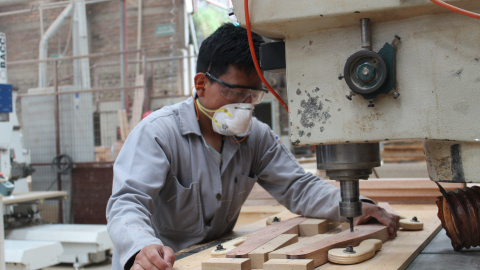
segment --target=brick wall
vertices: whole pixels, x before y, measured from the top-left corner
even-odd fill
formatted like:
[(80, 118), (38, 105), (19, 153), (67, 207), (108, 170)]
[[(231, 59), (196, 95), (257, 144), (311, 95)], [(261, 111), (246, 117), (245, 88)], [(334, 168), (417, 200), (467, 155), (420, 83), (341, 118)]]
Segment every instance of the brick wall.
[[(175, 50), (184, 47), (184, 35), (183, 0), (143, 0), (142, 17), (142, 47), (147, 50), (147, 58), (152, 58), (169, 56)], [(35, 10), (27, 13), (0, 17), (0, 31), (7, 34), (7, 61), (13, 61), (31, 59), (38, 59), (39, 53), (39, 45), (41, 37), (40, 28), (40, 12)], [(120, 1), (112, 1), (87, 5), (87, 17), (90, 42), (90, 53), (120, 51)], [(38, 65), (31, 65), (14, 66), (8, 67), (9, 82), (20, 88), (20, 93), (25, 93), (28, 89), (38, 87)], [(127, 0), (127, 45), (129, 50), (136, 49), (137, 45), (138, 0)], [(68, 18), (49, 42), (49, 55), (57, 54), (64, 51), (70, 31), (70, 18)], [(120, 86), (120, 67), (99, 68), (99, 86), (106, 87)], [(165, 82), (165, 78), (172, 76), (172, 69), (175, 76), (175, 83), (177, 83), (177, 68), (164, 63), (155, 70), (156, 84), (158, 86)], [(173, 23), (176, 25), (176, 34), (172, 36), (156, 36), (155, 31), (156, 25)], [(43, 10), (44, 32), (48, 28), (64, 8)], [(0, 13), (31, 8), (30, 3), (16, 5), (0, 6)], [(73, 70), (70, 63), (63, 63), (58, 72), (61, 78), (72, 74)], [(119, 62), (119, 56), (91, 59), (90, 65), (101, 62)], [(129, 83), (133, 85), (135, 72), (135, 65), (129, 65)], [(72, 55), (72, 44), (71, 40), (66, 55)], [(51, 65), (49, 65), (48, 79), (53, 76)], [(129, 61), (135, 61), (136, 55), (129, 55)], [(72, 84), (72, 80), (65, 80), (61, 84)], [(92, 86), (94, 84), (92, 72)]]

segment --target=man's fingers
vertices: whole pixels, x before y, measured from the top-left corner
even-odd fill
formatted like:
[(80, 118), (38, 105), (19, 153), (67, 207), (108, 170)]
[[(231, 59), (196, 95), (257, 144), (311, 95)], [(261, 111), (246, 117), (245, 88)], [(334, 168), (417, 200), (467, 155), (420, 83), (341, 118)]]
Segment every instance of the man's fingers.
[[(160, 268), (155, 267), (147, 258), (143, 256), (143, 259), (137, 260), (135, 262), (131, 269), (140, 270), (144, 269), (147, 270), (156, 270)], [(136, 266), (138, 268), (133, 268)]]
[(163, 259), (168, 265), (169, 263), (169, 267), (173, 267), (173, 266), (175, 262), (175, 257), (173, 249), (172, 249), (169, 247), (163, 246), (162, 249), (161, 253), (163, 253)]
[(129, 269), (132, 270), (143, 270), (145, 269), (138, 264), (136, 263)]
[[(146, 250), (146, 254), (145, 254), (148, 260), (152, 265), (153, 268), (152, 269), (157, 270), (155, 269), (165, 270), (169, 267), (170, 267), (164, 260), (162, 257), (162, 253), (157, 249), (154, 248)], [(150, 270), (151, 269), (146, 269), (146, 270)]]

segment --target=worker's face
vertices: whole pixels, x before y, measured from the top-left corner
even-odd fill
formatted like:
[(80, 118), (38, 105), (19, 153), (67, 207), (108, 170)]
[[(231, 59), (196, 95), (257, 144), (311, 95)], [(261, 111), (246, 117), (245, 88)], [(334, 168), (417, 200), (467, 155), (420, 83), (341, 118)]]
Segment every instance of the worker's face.
[[(203, 84), (206, 86), (202, 89), (197, 87), (197, 94), (198, 94), (200, 103), (207, 109), (214, 110), (228, 104), (239, 103), (231, 100), (224, 96), (221, 92), (223, 86), (219, 83), (214, 81), (212, 83), (205, 74), (200, 73), (195, 76), (195, 81), (196, 85)], [(244, 72), (233, 66), (230, 66), (225, 74), (217, 78), (228, 84), (246, 86), (254, 88), (261, 88), (262, 84), (261, 80), (255, 71), (248, 73)], [(249, 97), (242, 102), (245, 103), (251, 103), (252, 101), (251, 97)]]

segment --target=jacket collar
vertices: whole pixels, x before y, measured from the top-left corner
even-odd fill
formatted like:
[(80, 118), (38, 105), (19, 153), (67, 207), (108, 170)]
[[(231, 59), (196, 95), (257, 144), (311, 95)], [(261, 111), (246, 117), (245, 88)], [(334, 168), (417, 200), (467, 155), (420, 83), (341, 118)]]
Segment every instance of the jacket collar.
[(187, 135), (185, 134), (193, 133), (199, 136), (203, 136), (202, 135), (196, 113), (193, 98), (189, 97), (186, 101), (180, 103), (179, 113), (180, 123), (180, 130), (182, 135)]

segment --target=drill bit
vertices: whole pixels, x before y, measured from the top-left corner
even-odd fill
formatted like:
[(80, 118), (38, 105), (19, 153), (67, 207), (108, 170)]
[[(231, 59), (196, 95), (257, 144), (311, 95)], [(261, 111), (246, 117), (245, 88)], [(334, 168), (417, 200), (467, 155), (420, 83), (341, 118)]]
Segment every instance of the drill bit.
[(350, 223), (350, 231), (353, 232), (354, 232), (353, 217), (349, 217), (351, 218), (348, 218)]

